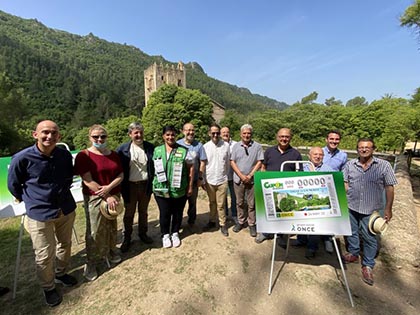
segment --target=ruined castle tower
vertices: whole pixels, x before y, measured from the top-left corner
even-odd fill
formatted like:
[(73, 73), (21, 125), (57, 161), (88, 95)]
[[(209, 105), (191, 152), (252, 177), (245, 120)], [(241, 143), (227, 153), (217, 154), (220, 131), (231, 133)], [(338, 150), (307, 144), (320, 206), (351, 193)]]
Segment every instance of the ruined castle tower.
[(166, 64), (166, 65), (161, 64), (157, 65), (156, 62), (144, 71), (145, 102), (145, 106), (147, 106), (148, 100), (151, 94), (156, 91), (160, 87), (165, 84), (172, 84), (177, 86), (186, 88), (186, 73), (184, 65), (182, 62), (178, 62), (178, 66), (170, 65)]

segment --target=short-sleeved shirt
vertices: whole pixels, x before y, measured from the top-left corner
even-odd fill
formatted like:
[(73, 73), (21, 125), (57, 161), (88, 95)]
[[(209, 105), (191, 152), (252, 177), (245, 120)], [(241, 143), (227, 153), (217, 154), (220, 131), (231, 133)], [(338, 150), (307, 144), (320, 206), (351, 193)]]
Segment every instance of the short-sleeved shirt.
[(230, 149), (229, 144), (221, 140), (216, 144), (211, 141), (204, 144), (204, 148), (206, 153), (207, 158), (206, 167), (206, 182), (212, 185), (219, 185), (227, 181), (228, 177), (228, 172), (230, 164)]
[(183, 138), (179, 140), (178, 139), (177, 143), (187, 148), (189, 152), (189, 154), (194, 160), (194, 182), (198, 181), (199, 173), (200, 162), (203, 161), (207, 160), (207, 157), (204, 149), (202, 143), (195, 140), (190, 144), (185, 143), (185, 138)]
[(365, 171), (358, 159), (350, 160), (343, 168), (344, 181), (348, 184), (347, 197), (349, 209), (359, 213), (369, 215), (376, 210), (380, 210), (384, 208), (384, 192), (385, 186), (393, 186), (397, 184), (397, 181), (392, 168), (389, 162), (375, 157), (374, 156), (372, 161), (368, 168)]
[[(90, 172), (92, 179), (100, 185), (109, 185), (119, 174), (123, 172), (122, 166), (119, 157), (117, 153), (113, 151), (108, 155), (102, 155), (96, 154), (87, 150), (83, 150), (77, 154), (75, 162), (75, 173), (82, 176), (88, 172)], [(83, 193), (86, 195), (95, 195), (95, 193), (83, 184)], [(111, 190), (110, 194), (118, 194), (121, 190), (120, 185), (119, 185)]]
[[(282, 166), (283, 162), (290, 161), (302, 161), (302, 156), (297, 150), (290, 146), (282, 153), (279, 149), (277, 145), (269, 148), (265, 151), (263, 164), (265, 165), (267, 171), (280, 171)], [(283, 171), (296, 171), (296, 163), (288, 163), (284, 164)]]
[(331, 153), (326, 145), (323, 149), (324, 154), (323, 163), (328, 165), (335, 171), (342, 171), (343, 168), (347, 161), (347, 153), (337, 149)]
[[(243, 174), (249, 174), (257, 163), (259, 161), (264, 161), (264, 155), (263, 150), (261, 144), (260, 144), (252, 140), (247, 147), (242, 141), (236, 143), (233, 147), (231, 157), (231, 161), (234, 161), (239, 169)], [(239, 184), (241, 181), (238, 175), (234, 172), (234, 177), (233, 179), (235, 183)]]

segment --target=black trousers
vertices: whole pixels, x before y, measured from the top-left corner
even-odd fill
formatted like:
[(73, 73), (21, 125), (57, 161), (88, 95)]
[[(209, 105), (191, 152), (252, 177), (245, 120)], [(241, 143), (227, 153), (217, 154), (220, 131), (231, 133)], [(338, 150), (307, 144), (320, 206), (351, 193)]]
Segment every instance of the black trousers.
[(160, 221), (161, 232), (162, 236), (168, 234), (179, 232), (182, 223), (183, 213), (184, 207), (186, 203), (187, 197), (183, 196), (179, 198), (166, 198), (160, 197), (155, 195), (155, 199), (158, 205), (160, 214), (159, 223)]

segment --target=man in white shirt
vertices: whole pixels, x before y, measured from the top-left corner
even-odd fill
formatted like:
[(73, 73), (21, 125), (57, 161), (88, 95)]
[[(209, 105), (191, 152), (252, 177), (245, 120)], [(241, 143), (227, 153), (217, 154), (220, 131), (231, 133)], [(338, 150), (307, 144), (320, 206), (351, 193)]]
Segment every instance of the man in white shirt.
[[(229, 164), (228, 175), (228, 186), (231, 202), (230, 206), (231, 216), (236, 225), (237, 221), (237, 218), (236, 197), (234, 189), (233, 176), (233, 170)], [(232, 153), (232, 149), (233, 147), (237, 142), (231, 139), (230, 130), (227, 126), (221, 128), (220, 133), (221, 131), (221, 137), (225, 142), (229, 144), (230, 149), (230, 153)], [(225, 213), (228, 218), (229, 210), (227, 199), (227, 196), (225, 199)]]
[(223, 141), (220, 137), (220, 128), (217, 124), (213, 124), (210, 128), (209, 133), (211, 140), (203, 145), (207, 157), (205, 174), (206, 190), (208, 195), (210, 212), (209, 221), (206, 227), (208, 229), (216, 228), (216, 220), (218, 215), (219, 220), (219, 224), (221, 232), (224, 236), (228, 236), (228, 229), (226, 224), (225, 205), (226, 194), (228, 185), (228, 173), (230, 161), (230, 149), (229, 144)]

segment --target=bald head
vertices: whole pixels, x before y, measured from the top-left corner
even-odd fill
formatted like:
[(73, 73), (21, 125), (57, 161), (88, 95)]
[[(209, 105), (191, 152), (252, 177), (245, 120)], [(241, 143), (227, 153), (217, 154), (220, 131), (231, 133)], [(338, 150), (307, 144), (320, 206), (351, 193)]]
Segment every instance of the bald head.
[(56, 123), (50, 120), (46, 120), (39, 122), (37, 126), (35, 131), (33, 131), (33, 136), (37, 141), (37, 147), (43, 154), (48, 155), (53, 151), (56, 145), (60, 138), (59, 129)]
[(324, 153), (321, 147), (312, 147), (309, 152), (309, 160), (313, 163), (316, 168), (318, 166), (323, 163), (321, 162), (323, 161)]
[(276, 137), (280, 150), (285, 150), (289, 147), (292, 136), (292, 134), (291, 129), (287, 128), (282, 128), (280, 129), (279, 129), (276, 135)]

